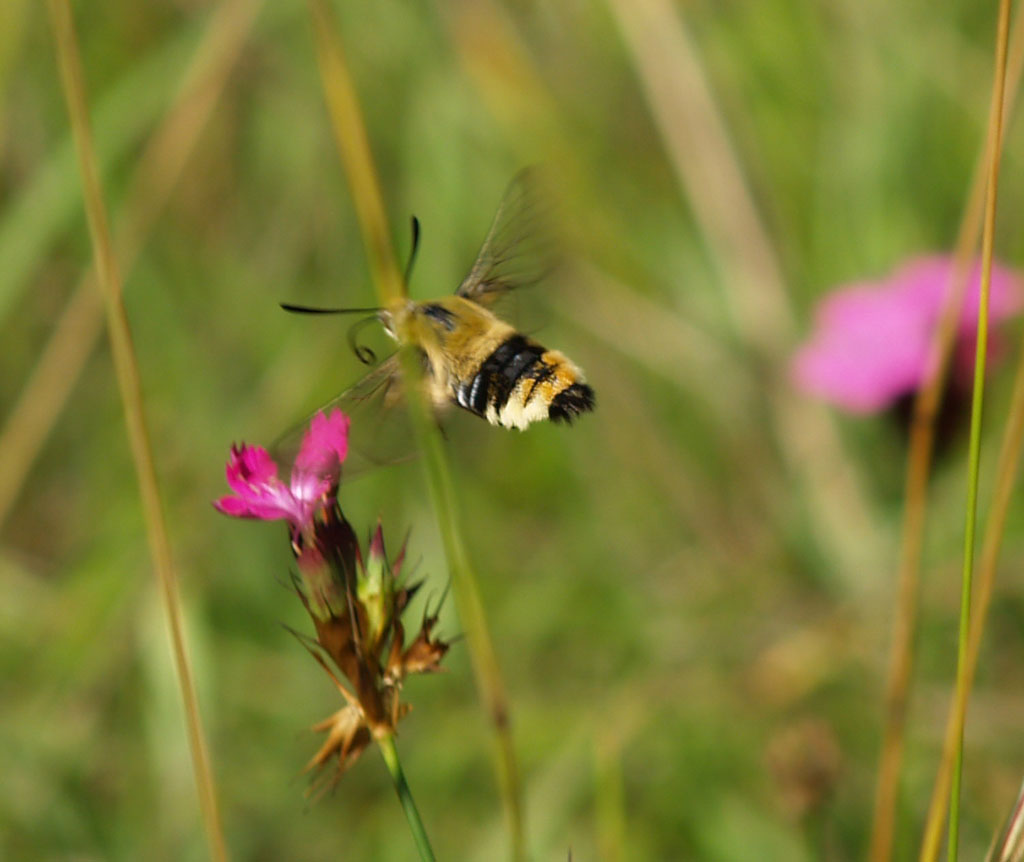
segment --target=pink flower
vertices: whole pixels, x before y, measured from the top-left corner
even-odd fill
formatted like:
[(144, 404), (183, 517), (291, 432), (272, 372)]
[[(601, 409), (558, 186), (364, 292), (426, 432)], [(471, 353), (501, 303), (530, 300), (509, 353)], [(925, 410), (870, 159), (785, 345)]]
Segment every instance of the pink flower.
[(233, 493), (216, 500), (214, 505), (222, 513), (236, 517), (289, 521), (295, 535), (311, 524), (314, 514), (328, 501), (337, 485), (341, 465), (347, 454), (350, 419), (336, 408), (327, 417), (318, 412), (312, 419), (294, 463), (289, 483), (285, 484), (278, 476), (278, 466), (263, 447), (233, 446), (226, 470), (227, 482)]
[[(932, 366), (931, 344), (954, 270), (951, 256), (930, 256), (911, 260), (883, 281), (851, 284), (837, 289), (821, 301), (815, 315), (815, 328), (810, 338), (796, 353), (791, 364), (791, 377), (798, 388), (857, 414), (881, 410), (920, 387)], [(958, 325), (958, 344), (954, 356), (954, 373), (969, 380), (973, 370), (973, 344), (978, 312), (980, 265), (974, 266)], [(989, 309), (991, 325), (1020, 312), (1022, 305), (1020, 275), (1004, 267), (993, 264)]]

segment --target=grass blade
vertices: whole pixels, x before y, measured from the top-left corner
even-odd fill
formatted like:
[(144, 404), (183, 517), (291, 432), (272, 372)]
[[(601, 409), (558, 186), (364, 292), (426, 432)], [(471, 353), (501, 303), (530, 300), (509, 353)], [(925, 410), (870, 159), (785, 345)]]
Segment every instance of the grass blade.
[(1024, 783), (1021, 788), (1010, 812), (1000, 830), (994, 838), (993, 843), (986, 857), (986, 862), (1021, 862), (1024, 858)]
[(96, 262), (99, 284), (103, 291), (113, 356), (133, 458), (139, 483), (149, 543), (170, 633), (175, 664), (185, 711), (195, 779), (210, 852), (214, 859), (226, 861), (228, 854), (222, 830), (210, 760), (200, 721), (199, 709), (184, 637), (180, 601), (144, 413), (140, 381), (129, 327), (123, 304), (120, 277), (111, 241), (88, 117), (84, 80), (71, 11), (67, 0), (49, 0), (48, 6), (56, 44), (58, 63), (81, 172), (85, 205)]
[[(975, 677), (985, 625), (993, 594), (996, 570), (1011, 499), (1016, 482), (1024, 438), (1024, 342), (1019, 347), (1019, 357), (1010, 412), (995, 469), (996, 483), (990, 508), (978, 566), (978, 582), (970, 626), (966, 678), (966, 688), (971, 689)], [(949, 798), (952, 769), (959, 731), (958, 706), (956, 700), (951, 700), (940, 764), (933, 788), (922, 845), (921, 860), (934, 860), (937, 856)]]
[[(115, 231), (115, 249), (125, 277), (129, 273), (154, 223), (163, 211), (200, 134), (221, 95), (263, 0), (228, 0), (212, 15), (208, 28), (184, 74), (180, 92), (140, 156)], [(36, 460), (101, 333), (104, 313), (93, 270), (85, 272), (50, 336), (33, 371), (0, 432), (0, 463), (7, 465), (0, 475), (0, 526), (5, 522), (30, 470)]]
[[(996, 482), (979, 567), (979, 589), (969, 635), (967, 687), (972, 685), (988, 608), (990, 604), (1001, 541), (1024, 434), (1024, 343), (1022, 343), (1010, 414), (1004, 434), (996, 469)], [(957, 732), (956, 703), (951, 702), (941, 760), (932, 793), (925, 825), (920, 858), (922, 862), (937, 859), (946, 815)], [(969, 205), (961, 230), (961, 240), (958, 244), (958, 258), (966, 259), (974, 245), (981, 221), (985, 186), (985, 167), (990, 160), (989, 150), (992, 145), (990, 138), (977, 166)], [(1015, 101), (1024, 67), (1024, 16), (1018, 15), (1011, 34), (1007, 76), (1006, 115)], [(947, 366), (953, 340), (951, 325), (940, 347), (944, 370)], [(961, 302), (965, 284), (957, 284), (951, 301)], [(937, 402), (936, 393), (931, 393), (933, 418)], [(971, 233), (969, 247), (963, 249), (968, 229)], [(937, 388), (937, 380), (931, 380), (928, 389)], [(912, 432), (911, 458), (913, 458), (915, 436)]]
[[(75, 142), (68, 140), (60, 145), (9, 203), (0, 226), (0, 258), (5, 264), (0, 270), (0, 322), (4, 321), (60, 232), (77, 212)], [(100, 173), (105, 176), (106, 168), (122, 160), (158, 116), (167, 99), (166, 80), (172, 79), (194, 40), (194, 33), (189, 29), (183, 35), (168, 39), (100, 97), (91, 113)]]
[(968, 675), (968, 635), (971, 617), (972, 582), (981, 432), (988, 336), (988, 312), (1003, 123), (1010, 7), (1009, 0), (1000, 0), (996, 45), (996, 56), (992, 103), (989, 125), (989, 138), (994, 142), (990, 152), (985, 213), (982, 237), (982, 271), (977, 330), (973, 397), (972, 401), (967, 494), (956, 688), (956, 738), (950, 797), (949, 832), (947, 852), (950, 862), (955, 862), (958, 855), (960, 792), (963, 763), (963, 731), (969, 694)]
[[(779, 364), (793, 339), (794, 319), (788, 303), (785, 275), (771, 239), (758, 212), (728, 132), (690, 38), (676, 8), (665, 0), (608, 0), (634, 64), (645, 96), (677, 179), (692, 204), (703, 235), (722, 274), (722, 286), (738, 333), (766, 364)], [(839, 558), (841, 571), (854, 592), (863, 589), (863, 571), (875, 569), (879, 552), (875, 520), (854, 471), (850, 468), (833, 421), (824, 407), (794, 396), (785, 384), (771, 387), (770, 397), (775, 436), (788, 466), (811, 501), (806, 508), (827, 548)]]
[[(932, 460), (936, 418), (948, 375), (959, 315), (967, 285), (967, 275), (981, 231), (986, 184), (986, 167), (992, 142), (988, 139), (978, 159), (954, 248), (954, 271), (932, 345), (932, 372), (915, 398), (910, 432), (897, 579), (897, 604), (894, 616), (886, 689), (885, 714), (869, 854), (871, 862), (885, 862), (891, 856), (900, 773), (904, 743), (908, 693), (914, 661), (913, 648), (917, 633), (921, 554), (927, 513), (927, 490)], [(936, 858), (948, 791), (948, 771), (944, 784), (941, 775), (936, 784), (942, 784), (941, 799), (933, 795), (922, 858)], [(1024, 64), (1024, 18), (1017, 19), (1008, 80), (1011, 95), (1016, 93)]]
[[(446, 554), (457, 607), (474, 670), (477, 686), (494, 731), (501, 793), (508, 823), (513, 859), (523, 859), (525, 854), (518, 770), (511, 730), (507, 697), (474, 572), (462, 536), (452, 481), (440, 435), (418, 386), (409, 386), (410, 406), (418, 447), (423, 457), (430, 492)], [(350, 185), (379, 298), (384, 305), (404, 297), (404, 286), (393, 252), (383, 202), (358, 99), (345, 60), (334, 17), (325, 0), (309, 0), (319, 66), (337, 143)], [(413, 351), (403, 348), (403, 370), (407, 379), (412, 380), (422, 373)]]

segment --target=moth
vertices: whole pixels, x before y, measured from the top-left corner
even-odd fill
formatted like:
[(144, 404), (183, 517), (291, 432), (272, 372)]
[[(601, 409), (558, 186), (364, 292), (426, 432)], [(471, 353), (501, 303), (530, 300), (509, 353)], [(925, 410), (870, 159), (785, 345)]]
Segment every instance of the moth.
[[(549, 256), (542, 250), (546, 241), (538, 228), (547, 201), (540, 194), (534, 168), (517, 173), (504, 195), (481, 248), (469, 272), (453, 294), (424, 302), (405, 297), (382, 309), (326, 309), (282, 303), (282, 307), (291, 312), (321, 314), (368, 312), (398, 344), (414, 346), (423, 363), (423, 385), (430, 400), (437, 409), (453, 405), (480, 417), (494, 425), (522, 430), (544, 419), (568, 423), (595, 407), (595, 396), (581, 369), (560, 351), (547, 348), (499, 317), (493, 309), (498, 300), (519, 288), (537, 281), (545, 274)], [(364, 378), (332, 402), (347, 412), (371, 399), (394, 404), (402, 388), (398, 353), (384, 360)], [(412, 250), (406, 272), (407, 281), (418, 245), (419, 227), (414, 217)], [(372, 361), (372, 354), (355, 343), (350, 329), (350, 343), (363, 361)]]

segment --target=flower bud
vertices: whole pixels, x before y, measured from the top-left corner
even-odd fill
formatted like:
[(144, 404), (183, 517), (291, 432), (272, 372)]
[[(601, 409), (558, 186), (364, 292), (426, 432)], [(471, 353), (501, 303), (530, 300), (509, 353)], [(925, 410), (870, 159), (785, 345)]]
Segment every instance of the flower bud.
[(383, 642), (394, 613), (395, 577), (391, 570), (386, 557), (381, 526), (379, 522), (369, 545), (365, 565), (360, 568), (357, 579), (356, 596), (366, 614), (367, 626), (365, 641), (370, 652), (376, 655)]

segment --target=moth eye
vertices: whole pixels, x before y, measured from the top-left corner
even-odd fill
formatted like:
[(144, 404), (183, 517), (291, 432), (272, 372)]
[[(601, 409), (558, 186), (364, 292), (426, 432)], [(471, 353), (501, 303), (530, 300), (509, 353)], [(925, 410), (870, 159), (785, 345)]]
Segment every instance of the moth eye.
[(424, 315), (445, 328), (449, 332), (454, 331), (456, 317), (455, 313), (440, 305), (434, 304), (428, 304), (421, 307)]

